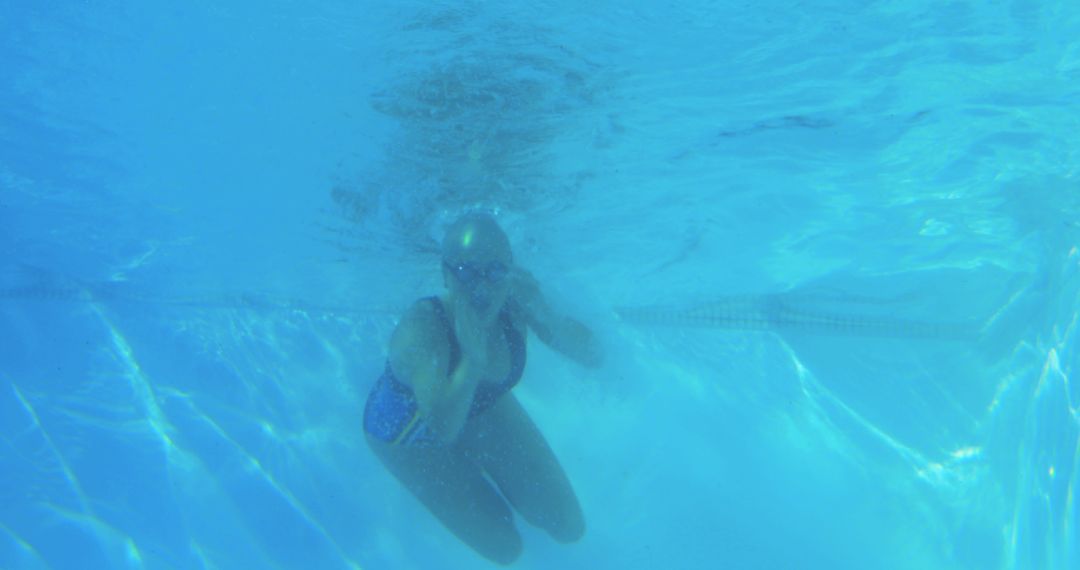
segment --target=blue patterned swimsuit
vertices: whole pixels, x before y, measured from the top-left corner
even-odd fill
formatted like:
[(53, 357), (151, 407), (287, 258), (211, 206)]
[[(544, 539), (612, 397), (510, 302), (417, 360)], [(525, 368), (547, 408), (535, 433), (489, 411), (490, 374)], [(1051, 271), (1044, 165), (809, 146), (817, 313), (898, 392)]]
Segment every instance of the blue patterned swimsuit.
[[(417, 400), (411, 388), (397, 379), (388, 363), (370, 393), (365, 407), (363, 424), (366, 432), (381, 440), (392, 444), (409, 445), (429, 445), (438, 443), (438, 439), (431, 429), (421, 417)], [(524, 336), (513, 325), (508, 311), (504, 308), (498, 317), (510, 352), (511, 364), (509, 374), (500, 383), (479, 382), (467, 417), (471, 419), (493, 406), (500, 396), (508, 392), (520, 381), (526, 361), (526, 348)], [(450, 348), (449, 377), (460, 363), (460, 348), (450, 320), (439, 297), (430, 297), (429, 300), (449, 333)]]

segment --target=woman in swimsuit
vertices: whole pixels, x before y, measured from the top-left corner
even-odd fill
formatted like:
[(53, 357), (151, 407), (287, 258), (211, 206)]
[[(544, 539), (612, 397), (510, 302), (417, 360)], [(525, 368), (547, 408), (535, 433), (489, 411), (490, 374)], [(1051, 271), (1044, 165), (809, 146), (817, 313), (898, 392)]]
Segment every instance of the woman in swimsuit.
[(501, 564), (511, 564), (520, 555), (522, 546), (510, 505), (528, 522), (547, 531), (557, 541), (567, 543), (581, 539), (585, 529), (582, 512), (569, 481), (541, 433), (510, 391), (518, 382), (525, 366), (527, 329), (554, 349), (589, 367), (599, 366), (603, 358), (593, 334), (578, 321), (554, 313), (545, 301), (533, 276), (513, 263), (508, 239), (491, 216), (472, 212), (455, 221), (448, 230), (442, 248), (442, 268), (447, 294), (418, 300), (402, 318), (391, 338), (387, 366), (368, 398), (363, 422), (369, 445), (387, 469), (456, 536), (486, 558)]

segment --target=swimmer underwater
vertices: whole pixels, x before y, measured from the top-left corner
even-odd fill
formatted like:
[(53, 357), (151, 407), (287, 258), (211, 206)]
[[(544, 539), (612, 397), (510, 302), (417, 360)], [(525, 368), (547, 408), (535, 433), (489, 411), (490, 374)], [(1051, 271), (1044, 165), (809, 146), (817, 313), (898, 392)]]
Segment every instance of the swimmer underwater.
[(548, 346), (587, 367), (599, 367), (604, 357), (592, 331), (577, 321), (553, 312), (541, 294), (538, 283), (526, 270), (514, 265), (508, 238), (491, 215), (468, 212), (449, 226), (442, 247), (442, 271), (447, 293), (420, 299), (403, 315), (391, 338), (387, 366), (369, 395), (363, 416), (367, 442), (382, 463), (447, 529), (482, 556), (498, 564), (511, 564), (521, 555), (522, 545), (511, 508), (532, 525), (546, 530), (558, 543), (579, 541), (586, 529), (582, 511), (568, 479), (545, 439), (510, 391), (520, 381), (526, 362), (526, 336), (529, 329)]

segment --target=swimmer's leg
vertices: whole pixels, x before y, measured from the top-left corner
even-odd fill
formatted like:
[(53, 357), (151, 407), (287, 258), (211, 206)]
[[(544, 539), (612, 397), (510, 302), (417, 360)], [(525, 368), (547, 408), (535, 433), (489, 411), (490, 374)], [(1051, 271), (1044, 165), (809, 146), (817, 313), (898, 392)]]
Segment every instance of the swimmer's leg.
[(573, 542), (581, 538), (586, 530), (582, 511), (567, 476), (543, 436), (513, 395), (506, 394), (493, 407), (471, 421), (462, 435), (461, 445), (483, 466), (507, 499), (528, 522), (549, 532), (554, 539), (564, 543)]
[(522, 549), (521, 539), (514, 525), (512, 512), (490, 483), (484, 478), (480, 466), (466, 457), (459, 448), (443, 446), (424, 447), (391, 445), (367, 435), (369, 446), (390, 472), (439, 519), (448, 530), (484, 557), (499, 564), (510, 564), (519, 557)]

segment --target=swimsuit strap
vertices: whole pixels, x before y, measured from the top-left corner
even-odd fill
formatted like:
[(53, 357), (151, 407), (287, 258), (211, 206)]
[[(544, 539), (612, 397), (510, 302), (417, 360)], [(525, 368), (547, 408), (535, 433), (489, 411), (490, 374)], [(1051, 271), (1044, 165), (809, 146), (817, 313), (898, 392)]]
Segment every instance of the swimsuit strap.
[(507, 377), (506, 382), (510, 387), (514, 386), (520, 379), (524, 371), (526, 360), (525, 340), (524, 336), (518, 329), (514, 327), (510, 312), (504, 309), (502, 315), (504, 337), (507, 343), (511, 358), (511, 367)]
[[(524, 339), (514, 326), (509, 311), (504, 308), (499, 313), (505, 340), (511, 353), (511, 368), (506, 381), (512, 386), (519, 379), (523, 372), (525, 364), (524, 351)], [(428, 298), (447, 331), (450, 348), (450, 360), (448, 366), (448, 376), (452, 375), (460, 362), (461, 350), (451, 321), (443, 303), (438, 296), (432, 296)]]

